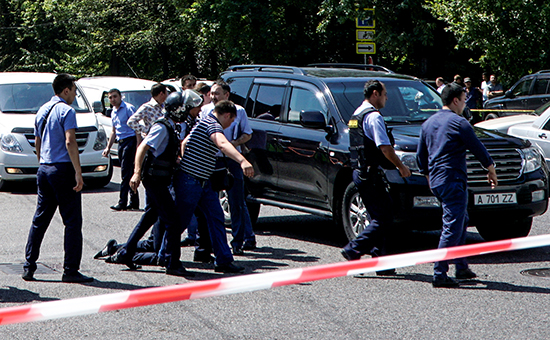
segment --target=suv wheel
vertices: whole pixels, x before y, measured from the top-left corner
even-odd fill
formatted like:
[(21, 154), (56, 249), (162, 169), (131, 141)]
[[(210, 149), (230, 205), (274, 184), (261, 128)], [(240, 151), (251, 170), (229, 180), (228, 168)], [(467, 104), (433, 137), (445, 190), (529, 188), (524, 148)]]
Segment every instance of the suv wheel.
[(500, 117), (496, 114), (494, 113), (490, 113), (486, 115), (485, 120), (487, 120), (499, 118)]
[(365, 207), (360, 196), (357, 188), (353, 182), (351, 182), (344, 192), (339, 214), (341, 220), (340, 222), (344, 230), (347, 237), (350, 241), (356, 238), (370, 223), (372, 219)]
[(494, 241), (528, 236), (532, 225), (532, 217), (513, 220), (498, 220), (484, 221), (477, 224), (476, 227), (482, 238), (486, 241)]

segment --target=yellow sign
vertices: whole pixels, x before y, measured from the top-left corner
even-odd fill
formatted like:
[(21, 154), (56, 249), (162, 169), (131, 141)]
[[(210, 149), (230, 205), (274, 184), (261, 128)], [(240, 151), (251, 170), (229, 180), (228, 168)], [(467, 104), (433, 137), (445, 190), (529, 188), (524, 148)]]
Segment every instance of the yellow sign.
[(357, 54), (376, 54), (376, 43), (372, 42), (359, 42), (357, 43), (356, 44), (356, 48)]

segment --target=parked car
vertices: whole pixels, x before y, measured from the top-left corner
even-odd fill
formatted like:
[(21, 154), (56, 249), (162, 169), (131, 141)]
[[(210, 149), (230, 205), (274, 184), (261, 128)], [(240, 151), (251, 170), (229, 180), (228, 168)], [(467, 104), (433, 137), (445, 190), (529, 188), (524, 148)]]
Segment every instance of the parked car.
[[(38, 110), (43, 104), (49, 101), (54, 94), (52, 83), (56, 75), (52, 73), (17, 73), (6, 72), (0, 74), (0, 189), (10, 182), (36, 180), (36, 175), (39, 165), (37, 160), (35, 147), (34, 126), (35, 117)], [(76, 134), (80, 155), (80, 160), (85, 184), (90, 187), (103, 187), (110, 182), (112, 175), (112, 169), (111, 158), (102, 157), (102, 152), (107, 144), (106, 134), (102, 126), (98, 124), (97, 120), (81, 88), (77, 84), (77, 95), (72, 105), (76, 112), (78, 128)]]
[[(415, 158), (421, 123), (442, 108), (441, 98), (435, 90), (417, 78), (391, 73), (340, 68), (306, 67), (302, 68), (271, 65), (240, 65), (230, 67), (220, 76), (231, 85), (231, 99), (246, 109), (253, 132), (244, 155), (254, 165), (255, 175), (246, 181), (247, 199), (252, 219), (256, 219), (261, 203), (331, 217), (345, 232), (349, 239), (355, 238), (370, 220), (353, 183), (349, 157), (349, 142), (347, 122), (354, 111), (364, 100), (363, 89), (365, 82), (371, 79), (377, 79), (385, 83), (389, 99), (381, 112), (394, 135), (396, 152), (402, 161), (411, 168), (413, 175), (406, 179), (400, 177), (398, 170), (386, 170), (385, 175), (394, 204), (395, 221), (410, 229), (433, 230), (441, 228), (441, 209), (437, 200), (430, 191), (426, 178), (419, 171)], [(529, 142), (499, 133), (475, 128), (478, 135), (495, 161), (500, 185), (492, 191), (486, 180), (486, 172), (471, 154), (467, 158), (469, 182), (469, 212), (472, 225), (476, 226), (482, 237), (488, 240), (525, 236), (529, 233), (533, 217), (544, 213), (548, 206), (548, 169), (537, 147), (532, 147)], [(508, 202), (496, 202), (503, 194), (514, 198)], [(482, 196), (490, 197), (491, 201), (479, 200)]]
[(501, 112), (489, 113), (490, 118), (494, 118), (518, 114), (518, 112), (513, 110), (534, 110), (546, 103), (550, 100), (550, 87), (548, 86), (550, 82), (550, 70), (542, 70), (533, 74), (527, 75), (523, 77), (510, 88), (503, 96), (487, 100), (484, 104), (484, 109), (502, 109), (511, 110), (507, 112)]

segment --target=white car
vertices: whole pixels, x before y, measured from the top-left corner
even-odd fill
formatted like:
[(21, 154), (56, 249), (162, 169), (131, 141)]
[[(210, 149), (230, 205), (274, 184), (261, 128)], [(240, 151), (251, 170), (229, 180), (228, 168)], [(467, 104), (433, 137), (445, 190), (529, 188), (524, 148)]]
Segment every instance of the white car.
[(550, 102), (535, 110), (533, 115), (519, 115), (493, 119), (485, 121), (475, 124), (476, 127), (480, 127), (485, 129), (498, 131), (513, 136), (528, 140), (542, 149), (546, 161), (550, 166), (550, 141), (547, 139), (550, 138)]
[[(5, 72), (0, 74), (0, 189), (10, 182), (35, 180), (39, 164), (36, 156), (34, 130), (34, 122), (37, 111), (43, 104), (49, 101), (54, 94), (52, 83), (56, 75), (52, 73), (27, 73)], [(111, 157), (102, 157), (102, 152), (107, 144), (107, 138), (104, 129), (99, 125), (93, 112), (81, 89), (77, 86), (77, 95), (72, 105), (76, 112), (77, 124), (76, 136), (79, 148), (81, 165), (85, 184), (90, 187), (103, 187), (110, 182), (112, 175)]]

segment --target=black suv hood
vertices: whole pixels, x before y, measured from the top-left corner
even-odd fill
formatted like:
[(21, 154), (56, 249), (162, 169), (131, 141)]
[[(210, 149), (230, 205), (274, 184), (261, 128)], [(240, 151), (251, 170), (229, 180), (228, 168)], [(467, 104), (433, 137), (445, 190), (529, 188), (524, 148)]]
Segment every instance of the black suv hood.
[[(473, 128), (477, 136), (483, 143), (487, 149), (502, 148), (524, 148), (532, 145), (529, 141), (514, 137), (498, 132), (475, 127)], [(412, 152), (416, 152), (421, 128), (421, 124), (403, 125), (394, 125), (388, 124), (389, 129), (390, 128), (395, 139), (395, 146), (396, 150)]]

